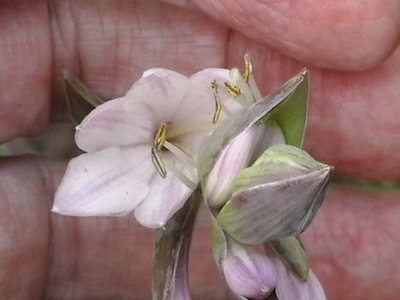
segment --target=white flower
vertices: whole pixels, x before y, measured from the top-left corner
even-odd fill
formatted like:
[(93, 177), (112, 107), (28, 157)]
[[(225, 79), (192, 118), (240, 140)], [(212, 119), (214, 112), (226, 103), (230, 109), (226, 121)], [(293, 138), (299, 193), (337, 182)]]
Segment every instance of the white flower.
[(162, 227), (171, 216), (181, 207), (198, 184), (199, 179), (196, 168), (198, 147), (214, 128), (213, 119), (215, 115), (215, 106), (210, 78), (219, 77), (218, 72), (229, 72), (221, 69), (208, 69), (193, 75), (189, 78), (175, 72), (163, 69), (152, 69), (145, 72), (140, 80), (136, 82), (124, 97), (109, 101), (99, 106), (90, 113), (77, 128), (76, 141), (79, 148), (87, 152), (70, 161), (65, 175), (56, 193), (53, 211), (65, 215), (79, 216), (124, 215), (133, 211), (136, 218), (142, 225), (152, 228)]

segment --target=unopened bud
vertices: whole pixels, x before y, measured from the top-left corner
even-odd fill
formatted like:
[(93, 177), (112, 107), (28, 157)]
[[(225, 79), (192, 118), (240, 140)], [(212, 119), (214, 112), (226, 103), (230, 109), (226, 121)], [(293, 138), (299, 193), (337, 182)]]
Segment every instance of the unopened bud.
[(251, 247), (232, 241), (228, 243), (227, 255), (222, 259), (221, 264), (222, 269), (227, 282), (232, 291), (236, 294), (247, 298), (256, 299), (264, 299), (272, 292), (277, 282), (277, 275), (276, 268), (273, 261), (268, 257), (259, 253)]
[(313, 219), (324, 198), (325, 191), (333, 168), (322, 163), (316, 161), (304, 151), (295, 147), (287, 145), (276, 145), (271, 147), (250, 167), (241, 171), (232, 185), (232, 198), (223, 207), (216, 218), (218, 223), (223, 229), (237, 240), (246, 244), (258, 244), (273, 239), (299, 234), (305, 230)]
[(256, 124), (249, 128), (233, 140), (222, 152), (205, 182), (204, 187), (204, 196), (209, 206), (213, 209), (218, 209), (231, 197), (232, 193), (231, 185), (240, 171), (249, 165), (265, 151), (268, 147), (276, 144), (280, 144), (285, 142), (282, 132), (279, 127), (273, 121), (266, 124)]

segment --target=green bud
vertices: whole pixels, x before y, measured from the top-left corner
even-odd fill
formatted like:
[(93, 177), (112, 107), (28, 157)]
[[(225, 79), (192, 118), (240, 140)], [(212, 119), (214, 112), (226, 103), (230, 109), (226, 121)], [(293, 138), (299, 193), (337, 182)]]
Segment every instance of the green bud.
[(270, 240), (299, 234), (305, 230), (313, 219), (324, 198), (325, 191), (333, 168), (325, 164), (316, 161), (304, 151), (295, 147), (287, 145), (275, 145), (266, 150), (252, 166), (241, 171), (232, 185), (232, 197), (223, 207), (216, 217), (217, 221), (222, 228), (240, 242), (247, 244), (259, 244)]

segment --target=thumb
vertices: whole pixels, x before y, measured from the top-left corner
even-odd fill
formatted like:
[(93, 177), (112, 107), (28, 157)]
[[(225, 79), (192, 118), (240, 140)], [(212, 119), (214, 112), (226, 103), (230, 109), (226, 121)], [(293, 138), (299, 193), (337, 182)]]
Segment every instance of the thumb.
[[(221, 0), (213, 1), (191, 0), (188, 5), (197, 6), (218, 20), (223, 22), (254, 40), (262, 42), (299, 61), (311, 66), (345, 70), (359, 70), (372, 68), (380, 63), (394, 51), (400, 36), (400, 2), (395, 0), (342, 1), (329, 0), (319, 1), (291, 1), (251, 0), (247, 1), (235, 0)], [(169, 0), (169, 2), (179, 3), (179, 0)]]

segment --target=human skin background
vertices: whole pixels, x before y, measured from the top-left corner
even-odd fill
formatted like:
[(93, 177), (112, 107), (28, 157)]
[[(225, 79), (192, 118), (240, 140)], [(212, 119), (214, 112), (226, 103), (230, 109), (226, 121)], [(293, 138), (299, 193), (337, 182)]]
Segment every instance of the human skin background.
[[(144, 70), (153, 67), (165, 67), (189, 74), (207, 67), (226, 67), (241, 66), (243, 53), (249, 53), (255, 64), (255, 75), (264, 93), (270, 92), (305, 66), (310, 68), (312, 90), (306, 148), (317, 159), (335, 165), (337, 174), (379, 180), (400, 180), (400, 100), (400, 53), (398, 47), (400, 28), (400, 2), (392, 0), (340, 1), (240, 1), (236, 0), (202, 1), (171, 0), (167, 2), (110, 0), (106, 1), (36, 1), (1, 0), (0, 5), (0, 141), (4, 142), (17, 137), (34, 136), (43, 132), (51, 120), (61, 120), (66, 116), (60, 78), (63, 69), (68, 69), (106, 99), (123, 95)], [(0, 159), (0, 299), (149, 299), (152, 244), (152, 232), (139, 226), (132, 217), (116, 218), (72, 218), (49, 213), (54, 191), (65, 169), (65, 164), (29, 157)], [(304, 235), (303, 239), (311, 256), (313, 268), (325, 286), (329, 299), (338, 300), (378, 299), (395, 300), (400, 293), (400, 265), (397, 258), (400, 253), (400, 191), (363, 189), (352, 186), (334, 185), (329, 191), (327, 199), (315, 221)], [(232, 299), (212, 260), (207, 216), (203, 212), (199, 219), (193, 246), (191, 281), (194, 299)]]

